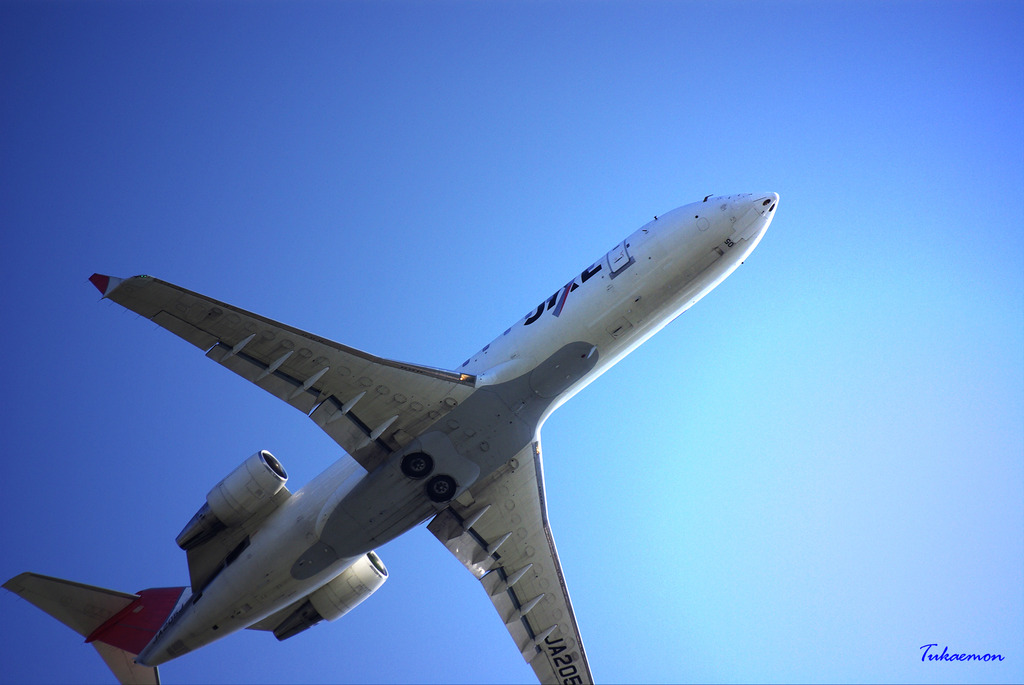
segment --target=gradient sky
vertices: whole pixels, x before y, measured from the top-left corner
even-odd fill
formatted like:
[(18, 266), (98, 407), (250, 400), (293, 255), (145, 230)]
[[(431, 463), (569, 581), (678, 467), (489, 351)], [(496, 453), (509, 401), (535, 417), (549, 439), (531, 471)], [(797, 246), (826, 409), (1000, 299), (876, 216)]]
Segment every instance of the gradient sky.
[[(1019, 2), (627, 3), (0, 2), (0, 215), (6, 393), (0, 580), (28, 570), (128, 591), (187, 583), (186, 559), (173, 541), (212, 485), (257, 449), (274, 451), (298, 488), (340, 455), (337, 446), (301, 414), (221, 368), (174, 336), (98, 297), (87, 276), (146, 273), (379, 355), (452, 368), (655, 214), (713, 193), (779, 191), (777, 217), (752, 258), (718, 289), (553, 415), (542, 431), (550, 517), (593, 672), (601, 682), (1024, 682), (1024, 5)], [(352, 614), (279, 644), (265, 632), (235, 635), (160, 668), (165, 682), (521, 682), (533, 679), (476, 580), (422, 527), (378, 550), (392, 575), (381, 590)], [(9, 593), (1, 593), (0, 682), (113, 682), (98, 656), (68, 629)], [(998, 663), (921, 663), (921, 644), (1003, 656)]]

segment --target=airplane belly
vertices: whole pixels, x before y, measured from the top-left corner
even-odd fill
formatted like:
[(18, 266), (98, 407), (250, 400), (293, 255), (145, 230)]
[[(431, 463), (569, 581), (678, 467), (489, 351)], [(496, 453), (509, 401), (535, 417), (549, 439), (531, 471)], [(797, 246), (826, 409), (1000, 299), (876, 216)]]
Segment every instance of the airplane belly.
[(316, 526), (318, 514), (332, 491), (346, 482), (345, 477), (352, 469), (339, 462), (302, 490), (296, 493), (253, 534), (248, 547), (221, 571), (186, 604), (177, 615), (173, 616), (137, 659), (145, 665), (156, 666), (256, 623), (311, 593), (340, 573), (358, 558), (335, 559), (317, 574), (306, 578), (296, 578), (289, 572), (293, 563), (316, 537)]
[(597, 364), (600, 356), (594, 343), (575, 341), (561, 347), (528, 372), (509, 380), (480, 388), (430, 429), (401, 450), (394, 453), (373, 472), (336, 500), (330, 499), (318, 519), (315, 539), (309, 542), (290, 569), (290, 575), (299, 579), (321, 574), (324, 568), (336, 564), (338, 559), (356, 557), (394, 538), (445, 508), (448, 501), (432, 501), (424, 493), (425, 482), (402, 472), (403, 459), (420, 451), (429, 455), (433, 463), (433, 474), (452, 476), (459, 493), (503, 465), (533, 439), (544, 418), (570, 387), (587, 377)]
[(360, 557), (337, 560), (314, 577), (299, 580), (290, 574), (291, 563), (301, 552), (304, 545), (297, 542), (286, 547), (268, 545), (254, 551), (253, 555), (237, 561), (222, 572), (175, 616), (138, 657), (138, 662), (150, 666), (156, 666), (257, 623), (308, 595), (339, 574)]

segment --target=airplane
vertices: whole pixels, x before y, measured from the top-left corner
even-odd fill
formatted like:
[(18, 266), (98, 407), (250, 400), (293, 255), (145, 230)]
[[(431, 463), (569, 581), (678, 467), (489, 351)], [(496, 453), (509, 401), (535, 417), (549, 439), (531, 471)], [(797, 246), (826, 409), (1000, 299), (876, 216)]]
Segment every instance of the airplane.
[(142, 315), (201, 349), (206, 356), (305, 413), (347, 453), (301, 489), (289, 492), (285, 467), (268, 450), (257, 451), (214, 486), (175, 540), (187, 556), (190, 586), (124, 593), (33, 573), (22, 573), (2, 585), (85, 636), (121, 683), (158, 683), (158, 666), (242, 629), (263, 630), (284, 641), (323, 621), (336, 621), (379, 589), (389, 575), (375, 548), (430, 519), (427, 528), (477, 579), (539, 682), (582, 685), (594, 682), (547, 517), (540, 430), (553, 411), (716, 287), (752, 253), (775, 215), (778, 193), (707, 197), (654, 218), (581, 271), (453, 371), (385, 359), (297, 329), (148, 276), (121, 278), (97, 274), (89, 277), (103, 297)]

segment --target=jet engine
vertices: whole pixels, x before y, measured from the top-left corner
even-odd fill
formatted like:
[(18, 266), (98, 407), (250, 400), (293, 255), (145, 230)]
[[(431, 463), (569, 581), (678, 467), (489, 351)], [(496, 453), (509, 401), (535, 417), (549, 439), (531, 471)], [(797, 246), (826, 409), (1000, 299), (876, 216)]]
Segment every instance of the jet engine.
[(185, 550), (192, 549), (225, 528), (242, 523), (258, 513), (285, 485), (287, 475), (281, 463), (268, 451), (262, 450), (247, 459), (210, 490), (204, 504), (176, 538), (177, 545)]
[(383, 563), (374, 551), (370, 551), (342, 573), (308, 596), (304, 601), (300, 600), (298, 607), (273, 630), (275, 637), (282, 641), (295, 635), (315, 625), (323, 620), (332, 621), (336, 620), (356, 607), (381, 587), (387, 578), (387, 571)]

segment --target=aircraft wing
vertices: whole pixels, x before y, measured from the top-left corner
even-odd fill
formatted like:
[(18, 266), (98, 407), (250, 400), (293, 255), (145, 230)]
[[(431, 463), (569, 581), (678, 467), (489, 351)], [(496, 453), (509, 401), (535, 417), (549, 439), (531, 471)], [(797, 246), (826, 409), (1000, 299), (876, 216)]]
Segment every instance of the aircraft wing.
[(207, 356), (303, 412), (369, 472), (390, 453), (404, 445), (474, 392), (474, 376), (384, 359), (271, 320), (149, 276), (140, 276), (124, 279), (95, 274), (89, 279), (105, 297), (147, 318), (205, 351)]
[(535, 441), (503, 467), (472, 487), (432, 520), (428, 528), (480, 581), (524, 658), (528, 661), (541, 682), (581, 685), (593, 682), (547, 517), (540, 445)]

